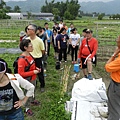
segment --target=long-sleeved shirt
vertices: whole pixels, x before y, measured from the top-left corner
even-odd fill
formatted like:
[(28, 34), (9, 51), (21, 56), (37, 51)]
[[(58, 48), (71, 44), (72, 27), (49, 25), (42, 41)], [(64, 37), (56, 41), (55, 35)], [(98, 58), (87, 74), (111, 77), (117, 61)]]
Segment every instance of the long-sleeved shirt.
[(117, 58), (113, 61), (109, 63), (108, 62), (105, 66), (106, 71), (109, 72), (112, 79), (113, 80), (116, 82), (120, 83), (120, 53)]
[[(89, 56), (90, 55), (90, 58), (93, 58), (96, 53), (98, 48), (98, 41), (95, 38), (91, 38), (91, 40), (88, 41), (88, 45), (87, 45), (86, 38), (85, 38), (82, 40), (82, 43), (80, 47), (80, 49), (78, 53), (78, 58), (81, 58), (82, 57), (82, 58), (87, 58), (87, 56)], [(90, 52), (88, 48), (88, 45), (89, 45), (91, 51), (92, 51), (92, 54)], [(90, 54), (91, 54), (91, 55)]]

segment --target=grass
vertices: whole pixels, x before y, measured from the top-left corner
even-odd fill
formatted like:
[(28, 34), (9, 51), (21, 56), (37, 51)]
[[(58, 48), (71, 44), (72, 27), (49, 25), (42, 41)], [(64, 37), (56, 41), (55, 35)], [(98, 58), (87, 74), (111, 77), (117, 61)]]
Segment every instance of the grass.
[[(46, 85), (45, 92), (43, 93), (40, 92), (40, 87), (39, 89), (40, 84), (38, 80), (37, 79), (36, 95), (36, 99), (40, 101), (42, 105), (38, 106), (32, 106), (32, 109), (35, 114), (34, 116), (30, 118), (25, 115), (25, 120), (70, 120), (70, 113), (66, 113), (64, 107), (64, 105), (65, 101), (70, 99), (70, 96), (67, 94), (72, 91), (72, 87), (75, 81), (72, 81), (71, 78), (69, 78), (68, 83), (68, 87), (67, 91), (61, 100), (61, 90), (60, 92), (61, 86), (61, 78), (63, 74), (63, 70), (56, 70), (55, 67), (55, 62), (56, 62), (53, 55), (53, 48), (51, 48), (51, 52), (49, 57), (48, 60), (47, 73), (46, 71), (47, 77), (46, 76), (45, 79)], [(11, 43), (3, 42), (5, 43), (0, 43), (0, 48), (14, 48), (18, 47), (19, 41), (19, 32), (23, 30), (28, 24), (29, 23), (33, 23), (38, 25), (44, 27), (44, 22), (46, 21), (14, 21), (14, 23), (8, 20), (9, 21), (4, 21), (0, 20), (0, 28), (1, 26), (0, 33), (1, 39), (10, 40), (16, 40), (16, 42), (15, 43)], [(102, 46), (106, 46), (106, 44), (108, 45), (107, 47), (116, 45), (115, 44), (115, 42), (110, 40), (112, 40), (115, 39), (119, 33), (118, 26), (117, 24), (113, 25), (114, 24), (110, 25), (108, 24), (104, 25), (100, 24), (97, 33), (98, 31), (99, 48), (102, 48), (100, 52), (100, 55), (107, 57), (107, 56), (112, 53), (108, 53), (113, 49), (108, 50), (107, 53), (103, 51), (107, 48), (104, 48), (103, 50)], [(94, 30), (94, 36), (96, 36), (96, 24), (94, 24), (95, 21), (99, 21), (98, 20), (91, 18), (92, 19), (84, 18), (83, 18), (79, 20), (70, 21), (66, 20), (66, 23), (69, 28), (70, 23), (72, 22), (78, 30), (78, 33), (82, 34), (82, 30), (85, 28), (89, 28)], [(4, 59), (8, 62), (9, 67), (13, 70), (13, 69), (12, 65), (17, 56), (21, 55), (19, 54), (13, 54), (3, 53), (5, 54), (0, 54), (0, 57)], [(103, 67), (104, 67), (105, 62), (106, 61), (102, 60), (102, 65), (100, 61), (98, 61), (98, 66), (95, 68), (94, 68), (97, 72), (99, 74), (104, 77), (106, 76), (106, 72), (105, 72)], [(70, 75), (74, 74), (73, 70), (73, 66), (71, 66), (70, 73)], [(102, 41), (101, 38), (103, 38), (108, 39), (108, 42)], [(53, 25), (53, 22), (49, 22), (50, 29)], [(71, 60), (65, 65), (69, 66), (71, 62)], [(61, 67), (65, 68), (64, 67), (65, 64), (63, 63)], [(104, 26), (108, 27), (106, 28), (108, 29), (103, 29)], [(9, 24), (11, 23), (8, 28), (7, 27), (8, 23)], [(111, 30), (111, 25), (114, 29)]]

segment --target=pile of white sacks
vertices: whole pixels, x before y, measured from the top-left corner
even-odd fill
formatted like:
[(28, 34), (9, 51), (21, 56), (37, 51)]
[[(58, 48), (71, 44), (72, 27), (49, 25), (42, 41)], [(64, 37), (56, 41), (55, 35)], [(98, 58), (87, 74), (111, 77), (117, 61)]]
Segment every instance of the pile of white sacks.
[(106, 88), (104, 82), (103, 83), (102, 78), (98, 79), (89, 80), (85, 78), (83, 78), (74, 83), (74, 85), (72, 91), (72, 96), (70, 100), (71, 101), (66, 101), (65, 106), (66, 111), (68, 111), (72, 113), (71, 118), (71, 120), (107, 120), (108, 111), (107, 102)]

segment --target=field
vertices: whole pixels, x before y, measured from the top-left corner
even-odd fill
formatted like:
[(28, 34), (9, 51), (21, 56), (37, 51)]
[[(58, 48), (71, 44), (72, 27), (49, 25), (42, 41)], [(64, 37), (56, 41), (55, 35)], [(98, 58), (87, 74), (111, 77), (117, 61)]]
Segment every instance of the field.
[[(55, 61), (53, 53), (53, 49), (51, 46), (51, 51), (50, 56), (48, 59), (47, 73), (47, 77), (45, 78), (46, 84), (45, 92), (41, 94), (39, 87), (39, 81), (37, 82), (36, 95), (36, 99), (40, 101), (42, 105), (38, 106), (32, 106), (32, 109), (35, 115), (32, 117), (27, 117), (25, 114), (25, 120), (70, 120), (70, 114), (65, 112), (64, 108), (64, 104), (66, 100), (69, 100), (71, 96), (70, 96), (73, 84), (79, 79), (82, 78), (82, 72), (79, 73), (79, 77), (75, 80), (72, 80), (72, 76), (76, 73), (73, 72), (73, 65), (71, 65), (71, 59), (69, 54), (68, 58), (68, 62), (66, 63), (62, 63), (61, 68), (64, 68), (62, 69), (57, 71), (55, 68)], [(111, 55), (112, 55), (116, 45), (115, 40), (119, 34), (120, 32), (120, 28), (119, 30), (120, 25), (119, 21), (106, 20), (98, 21), (97, 19), (89, 18), (82, 18), (82, 19), (71, 21), (66, 20), (65, 22), (69, 28), (70, 23), (72, 22), (78, 30), (78, 33), (81, 35), (83, 29), (85, 28), (89, 28), (93, 30), (94, 32), (93, 36), (94, 35), (98, 40), (99, 44), (99, 48), (97, 53), (98, 59), (97, 67), (93, 67), (93, 74), (94, 78), (100, 78), (102, 77), (106, 85), (106, 87), (108, 87), (109, 81), (109, 74), (106, 73), (104, 67), (105, 63)], [(34, 23), (35, 24), (43, 27), (45, 21), (36, 21), (28, 20), (30, 21), (16, 20), (0, 20), (0, 40), (3, 40), (4, 42), (0, 42), (0, 48), (18, 48), (19, 42), (19, 35), (20, 31), (23, 31), (26, 26), (30, 23)], [(9, 67), (13, 70), (12, 64), (16, 57), (20, 55), (21, 54), (15, 54), (3, 53), (5, 54), (0, 53), (0, 57), (4, 59), (8, 62)], [(50, 29), (53, 25), (53, 22), (49, 22)], [(15, 42), (5, 42), (5, 39), (7, 41), (11, 40), (15, 40)]]

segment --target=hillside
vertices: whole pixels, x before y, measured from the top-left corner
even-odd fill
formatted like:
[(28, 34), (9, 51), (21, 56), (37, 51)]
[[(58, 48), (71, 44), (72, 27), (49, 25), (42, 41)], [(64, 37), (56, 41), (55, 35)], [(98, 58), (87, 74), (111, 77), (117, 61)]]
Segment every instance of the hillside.
[[(120, 6), (120, 0), (114, 0), (110, 2), (80, 2), (80, 3), (81, 8), (79, 9), (85, 12), (90, 13), (94, 12), (101, 13), (111, 14), (115, 14), (119, 13), (120, 9), (119, 4)], [(40, 12), (41, 7), (44, 5), (45, 5), (45, 0), (34, 0), (34, 3), (33, 0), (27, 0), (25, 1), (12, 1), (6, 2), (7, 5), (13, 8), (17, 5), (20, 6), (22, 12), (30, 11), (31, 12)], [(67, 0), (55, 0), (55, 2), (62, 1), (63, 1), (63, 2)], [(49, 3), (52, 0), (48, 0)]]

